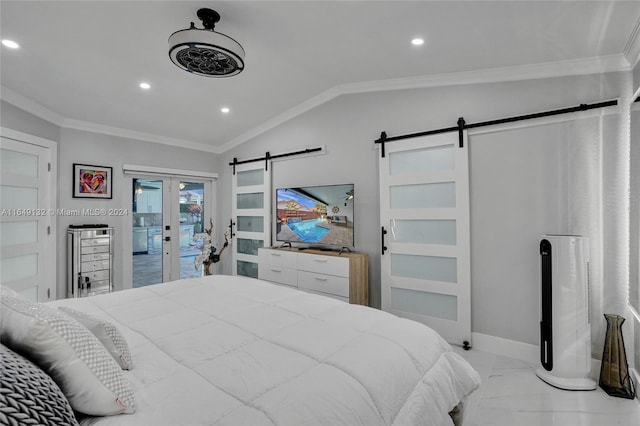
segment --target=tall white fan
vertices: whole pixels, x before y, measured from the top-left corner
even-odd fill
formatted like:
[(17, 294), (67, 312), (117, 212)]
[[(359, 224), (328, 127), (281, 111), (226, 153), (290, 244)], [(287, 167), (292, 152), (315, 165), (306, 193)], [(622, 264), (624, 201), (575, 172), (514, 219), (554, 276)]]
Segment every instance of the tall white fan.
[(544, 235), (540, 243), (541, 271), (541, 319), (540, 326), (541, 340), (540, 345), (542, 367), (536, 370), (536, 374), (544, 381), (557, 388), (572, 390), (595, 390), (596, 382), (589, 377), (591, 369), (591, 342), (588, 270), (588, 239), (579, 236), (557, 235)]

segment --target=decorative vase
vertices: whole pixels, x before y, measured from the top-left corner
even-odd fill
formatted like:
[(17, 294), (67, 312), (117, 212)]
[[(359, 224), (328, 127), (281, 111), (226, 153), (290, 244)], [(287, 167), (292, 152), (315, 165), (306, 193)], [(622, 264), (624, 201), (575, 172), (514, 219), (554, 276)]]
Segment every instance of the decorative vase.
[(608, 314), (604, 314), (607, 324), (602, 362), (599, 380), (599, 385), (605, 392), (611, 396), (632, 399), (635, 397), (635, 390), (634, 385), (630, 377), (622, 332), (622, 328), (625, 318), (617, 315)]

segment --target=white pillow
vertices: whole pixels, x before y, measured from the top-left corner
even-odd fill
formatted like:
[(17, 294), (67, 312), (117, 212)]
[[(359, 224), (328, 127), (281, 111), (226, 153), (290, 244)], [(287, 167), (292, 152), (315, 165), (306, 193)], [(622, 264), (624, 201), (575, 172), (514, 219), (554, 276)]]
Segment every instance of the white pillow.
[(133, 413), (135, 409), (134, 395), (131, 386), (124, 378), (120, 367), (94, 335), (78, 322), (49, 306), (27, 300), (8, 288), (0, 285), (0, 339), (5, 345), (29, 358), (53, 378), (66, 396), (74, 410), (90, 415), (101, 416), (125, 413)]
[(117, 328), (111, 323), (96, 317), (90, 314), (67, 307), (59, 307), (58, 309), (70, 316), (86, 327), (105, 347), (122, 369), (129, 370), (131, 367), (131, 355), (128, 344), (123, 336)]

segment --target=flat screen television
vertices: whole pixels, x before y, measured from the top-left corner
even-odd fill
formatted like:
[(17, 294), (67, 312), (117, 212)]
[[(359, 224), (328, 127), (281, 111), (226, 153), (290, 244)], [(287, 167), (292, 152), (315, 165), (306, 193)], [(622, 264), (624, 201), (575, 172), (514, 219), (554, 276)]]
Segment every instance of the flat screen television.
[(354, 247), (354, 184), (332, 185), (280, 188), (276, 190), (276, 240), (285, 243), (299, 243), (331, 248)]

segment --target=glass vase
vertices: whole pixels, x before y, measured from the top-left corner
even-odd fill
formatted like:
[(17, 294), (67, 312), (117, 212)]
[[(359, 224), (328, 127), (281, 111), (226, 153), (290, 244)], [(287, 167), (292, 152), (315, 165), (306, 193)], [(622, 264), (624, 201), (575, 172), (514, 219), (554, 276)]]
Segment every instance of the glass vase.
[(605, 392), (611, 396), (632, 399), (635, 397), (635, 390), (634, 385), (630, 377), (622, 332), (622, 328), (625, 318), (617, 315), (608, 314), (604, 314), (607, 324), (602, 362), (599, 380), (599, 385)]

